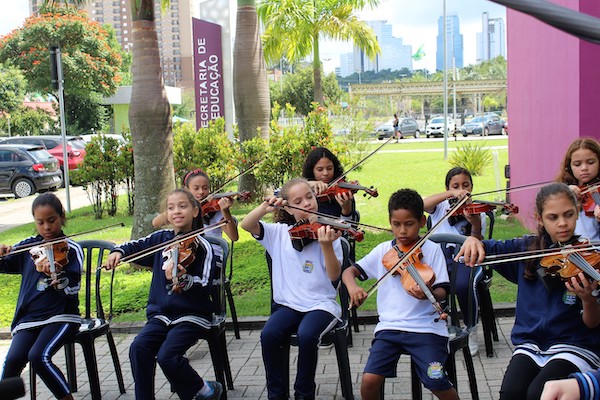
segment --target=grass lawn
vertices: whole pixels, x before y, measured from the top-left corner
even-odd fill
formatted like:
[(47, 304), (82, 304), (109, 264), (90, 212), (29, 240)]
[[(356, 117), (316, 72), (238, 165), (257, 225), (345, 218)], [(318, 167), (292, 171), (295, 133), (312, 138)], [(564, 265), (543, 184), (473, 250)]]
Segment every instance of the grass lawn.
[[(361, 222), (387, 228), (387, 201), (391, 193), (398, 189), (407, 187), (415, 189), (424, 197), (444, 190), (444, 177), (450, 166), (441, 152), (387, 152), (374, 154), (359, 171), (353, 172), (349, 178), (359, 180), (362, 185), (378, 188), (379, 196), (375, 198), (366, 198), (360, 195), (356, 196), (357, 209), (361, 212)], [(240, 240), (234, 244), (234, 272), (232, 284), (238, 316), (269, 315), (270, 289), (269, 280), (264, 259), (264, 250), (248, 233), (240, 229)], [(145, 321), (145, 308), (150, 280), (150, 271), (140, 271), (127, 266), (118, 268), (115, 279), (114, 306), (117, 321)], [(123, 221), (127, 227), (114, 228), (79, 237), (75, 240), (94, 238), (120, 243), (129, 240), (132, 218), (124, 214), (125, 198), (120, 201), (122, 208), (116, 217), (95, 221), (91, 207), (74, 210), (69, 216), (66, 233), (75, 233)], [(0, 326), (9, 326), (12, 319), (19, 289), (20, 277), (4, 275), (0, 291), (0, 297), (4, 300), (0, 305)], [(498, 150), (498, 171), (491, 164), (482, 176), (474, 177), (474, 192), (481, 192), (496, 189), (496, 176), (504, 176), (501, 172), (507, 162), (507, 149)], [(501, 239), (519, 236), (526, 232), (515, 219), (503, 220), (497, 217), (493, 238)], [(516, 287), (495, 274), (492, 290), (493, 300), (497, 302), (515, 301)], [(357, 257), (362, 257), (379, 243), (391, 239), (391, 234), (367, 231), (363, 242), (357, 244)], [(32, 223), (2, 233), (1, 243), (13, 244), (33, 234), (35, 229)], [(425, 148), (443, 148), (443, 142), (417, 143), (400, 142), (387, 145), (384, 150), (417, 150)], [(235, 204), (233, 214), (240, 220), (255, 206)], [(375, 298), (373, 296), (362, 308), (375, 310)], [(506, 144), (506, 140), (487, 141), (490, 146), (501, 146)]]

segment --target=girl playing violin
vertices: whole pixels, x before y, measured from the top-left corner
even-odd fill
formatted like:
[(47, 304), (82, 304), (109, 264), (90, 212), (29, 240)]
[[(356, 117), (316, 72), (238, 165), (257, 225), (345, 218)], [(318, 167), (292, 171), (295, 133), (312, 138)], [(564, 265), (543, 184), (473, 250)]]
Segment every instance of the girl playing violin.
[[(581, 203), (581, 209), (575, 232), (579, 235), (592, 241), (600, 241), (600, 207), (592, 199), (591, 192), (586, 196), (582, 196), (582, 191), (584, 191), (588, 185), (596, 185), (600, 184), (599, 174), (600, 164), (600, 145), (596, 140), (588, 138), (584, 138), (575, 140), (566, 152), (557, 181), (565, 183), (572, 189)], [(590, 202), (582, 201), (585, 198), (590, 199)], [(594, 190), (598, 195), (598, 188)]]
[[(147, 315), (148, 321), (131, 345), (129, 353), (135, 387), (135, 399), (154, 399), (154, 376), (155, 366), (157, 361), (174, 391), (183, 399), (220, 399), (223, 388), (219, 382), (204, 381), (190, 365), (184, 353), (201, 338), (202, 329), (210, 326), (213, 311), (213, 304), (210, 297), (211, 277), (215, 265), (211, 244), (199, 235), (194, 237), (195, 241), (188, 254), (178, 249), (180, 254), (186, 254), (185, 265), (182, 258), (174, 259), (172, 248), (152, 253), (135, 262), (152, 269), (153, 273), (147, 306)], [(192, 194), (186, 189), (175, 189), (166, 199), (167, 219), (174, 229), (165, 229), (157, 231), (146, 237), (117, 246), (109, 256), (105, 267), (110, 269), (115, 267), (123, 257), (149, 248), (196, 229), (195, 220), (200, 212), (197, 202)], [(172, 268), (175, 261), (179, 272), (175, 275)]]
[[(363, 373), (361, 388), (362, 400), (379, 399), (379, 390), (386, 377), (395, 377), (397, 363), (401, 353), (409, 353), (417, 367), (417, 372), (425, 387), (429, 389), (440, 399), (458, 399), (457, 393), (446, 375), (444, 367), (448, 354), (448, 331), (445, 321), (434, 318), (432, 305), (418, 286), (403, 287), (402, 280), (393, 277), (381, 284), (377, 294), (377, 306), (379, 318), (368, 360)], [(381, 278), (388, 271), (383, 263), (386, 256), (395, 246), (408, 249), (419, 240), (419, 231), (425, 224), (423, 201), (418, 193), (410, 189), (402, 189), (391, 195), (388, 205), (389, 219), (395, 239), (378, 245), (369, 254), (344, 271), (342, 278), (349, 291), (351, 305), (359, 306), (367, 299), (367, 292), (356, 284), (355, 279)], [(433, 270), (434, 278), (430, 290), (438, 301), (445, 299), (449, 281), (444, 255), (439, 245), (426, 240), (421, 248), (422, 262)]]
[[(284, 383), (288, 378), (282, 375), (289, 360), (282, 357), (282, 345), (294, 331), (298, 334), (298, 356), (297, 375), (294, 387), (296, 399), (315, 399), (315, 378), (319, 342), (322, 335), (332, 329), (341, 317), (341, 309), (336, 300), (337, 291), (331, 282), (339, 279), (343, 255), (338, 232), (329, 226), (322, 226), (317, 230), (318, 241), (304, 241), (293, 244), (289, 234), (290, 226), (311, 216), (310, 212), (317, 211), (317, 201), (309, 184), (303, 179), (292, 179), (281, 188), (281, 197), (270, 197), (245, 217), (241, 224), (242, 228), (250, 232), (268, 252), (272, 260), (272, 283), (273, 297), (272, 312), (261, 334), (262, 353), (267, 379), (268, 399), (288, 399)], [(260, 220), (269, 212), (276, 212), (275, 223), (265, 223)], [(284, 208), (288, 204), (296, 208)]]
[[(424, 199), (425, 212), (430, 213), (432, 226), (445, 216), (447, 210), (451, 208), (451, 199), (461, 199), (471, 193), (473, 189), (473, 182), (471, 174), (467, 169), (460, 167), (454, 167), (447, 172), (445, 180), (446, 191), (435, 195), (430, 196)], [(461, 310), (470, 310), (464, 314), (465, 323), (471, 327), (469, 338), (469, 346), (471, 355), (477, 354), (479, 346), (477, 336), (478, 301), (479, 297), (476, 291), (478, 284), (471, 284), (471, 269), (464, 266), (459, 266), (456, 275), (456, 292)], [(466, 211), (458, 216), (452, 216), (438, 227), (437, 232), (458, 234), (466, 236), (473, 236), (482, 240), (486, 225), (486, 213), (471, 214)], [(475, 269), (474, 283), (480, 282), (484, 278), (482, 267)], [(472, 289), (475, 293), (470, 297), (473, 301), (469, 304), (469, 293)], [(455, 263), (447, 263), (452, 266)]]
[[(32, 209), (38, 235), (24, 240), (13, 247), (0, 244), (0, 273), (22, 274), (20, 292), (11, 329), (13, 337), (5, 362), (2, 379), (19, 376), (28, 362), (57, 399), (73, 399), (69, 386), (63, 374), (50, 358), (66, 343), (72, 342), (80, 326), (79, 305), (78, 295), (82, 270), (83, 253), (81, 247), (69, 238), (48, 250), (42, 244), (64, 236), (62, 229), (66, 221), (66, 214), (60, 201), (53, 193), (45, 193), (38, 196), (33, 202)], [(25, 246), (29, 247), (37, 244), (41, 245), (28, 251), (12, 254), (11, 251)], [(48, 252), (52, 252), (54, 256), (48, 257)], [(54, 247), (62, 253), (54, 252)], [(34, 253), (38, 262), (34, 262)], [(42, 252), (44, 257), (37, 257)]]
[[(231, 241), (237, 241), (239, 237), (236, 223), (230, 212), (230, 208), (232, 204), (232, 199), (228, 197), (223, 197), (218, 200), (219, 211), (215, 211), (207, 214), (200, 213), (199, 217), (205, 226), (212, 225), (225, 220), (227, 221), (226, 225), (207, 232), (207, 235), (222, 237), (223, 231)], [(201, 208), (203, 203), (209, 194), (211, 189), (210, 180), (207, 174), (200, 169), (196, 169), (187, 173), (183, 180), (184, 186), (188, 189), (199, 204)], [(165, 212), (155, 217), (152, 222), (153, 226), (157, 228), (168, 224)], [(213, 246), (214, 255), (218, 264), (222, 262), (222, 250), (220, 246)]]
[[(318, 196), (325, 191), (330, 183), (342, 175), (344, 171), (338, 158), (329, 150), (323, 147), (319, 147), (312, 150), (307, 157), (303, 167), (303, 177), (307, 179), (310, 185)], [(318, 201), (318, 211), (335, 217), (341, 217), (346, 220), (358, 221), (359, 217), (355, 207), (355, 203), (352, 192), (349, 189), (347, 192), (335, 195), (335, 200)]]
[[(544, 385), (547, 380), (566, 378), (570, 373), (591, 371), (600, 367), (600, 307), (592, 293), (598, 287), (598, 283), (590, 283), (583, 273), (561, 282), (560, 278), (541, 273), (540, 258), (527, 261), (517, 260), (499, 264), (494, 268), (504, 277), (518, 286), (515, 323), (511, 336), (515, 349), (504, 377), (500, 392), (500, 399), (539, 399)], [(465, 263), (471, 266), (483, 262), (486, 255), (511, 253), (559, 247), (579, 241), (575, 231), (579, 212), (576, 197), (566, 184), (555, 183), (543, 187), (536, 197), (536, 217), (538, 224), (538, 235), (504, 241), (486, 240), (482, 242), (472, 236), (465, 241), (457, 257), (464, 256)]]

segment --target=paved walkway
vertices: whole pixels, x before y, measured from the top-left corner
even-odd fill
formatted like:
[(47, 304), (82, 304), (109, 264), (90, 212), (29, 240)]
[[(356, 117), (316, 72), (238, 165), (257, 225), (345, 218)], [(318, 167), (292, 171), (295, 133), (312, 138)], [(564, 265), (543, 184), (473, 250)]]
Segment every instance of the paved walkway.
[[(265, 387), (265, 374), (262, 362), (259, 340), (260, 330), (241, 330), (241, 339), (235, 339), (232, 331), (228, 333), (228, 349), (234, 381), (235, 390), (228, 391), (228, 399), (267, 399)], [(486, 358), (482, 342), (480, 346), (480, 353), (474, 358), (479, 396), (481, 400), (497, 399), (502, 378), (512, 352), (509, 337), (515, 318), (501, 316), (498, 320), (500, 342), (494, 342), (495, 358)], [(133, 383), (128, 355), (128, 349), (136, 334), (116, 334), (116, 338), (127, 394), (119, 394), (108, 346), (103, 338), (98, 339), (96, 347), (103, 399), (134, 400)], [(335, 400), (342, 399), (334, 347), (320, 350), (316, 381), (318, 400)], [(367, 359), (374, 325), (362, 325), (360, 333), (353, 333), (354, 347), (348, 349), (354, 385), (354, 394), (356, 399), (360, 399), (359, 389), (362, 369)], [(386, 399), (398, 400), (411, 398), (410, 389), (410, 365), (408, 357), (402, 357), (398, 366), (398, 378), (386, 380)], [(210, 379), (215, 379), (206, 342), (201, 341), (191, 348), (188, 354), (192, 364), (201, 376)], [(79, 391), (74, 395), (75, 399), (91, 399), (83, 357), (77, 345), (78, 375)], [(471, 399), (462, 353), (456, 355), (459, 390), (462, 399)], [(156, 376), (156, 399), (178, 399), (170, 391), (170, 387), (159, 367)], [(38, 377), (38, 399), (45, 400), (54, 399)], [(0, 359), (4, 359), (10, 341), (4, 339), (0, 344)], [(61, 350), (55, 357), (55, 361), (64, 373), (64, 354)], [(291, 357), (292, 386), (295, 372), (296, 348), (292, 348)], [(23, 374), (27, 391), (29, 386), (27, 369)], [(424, 391), (424, 399), (434, 399), (430, 392)]]

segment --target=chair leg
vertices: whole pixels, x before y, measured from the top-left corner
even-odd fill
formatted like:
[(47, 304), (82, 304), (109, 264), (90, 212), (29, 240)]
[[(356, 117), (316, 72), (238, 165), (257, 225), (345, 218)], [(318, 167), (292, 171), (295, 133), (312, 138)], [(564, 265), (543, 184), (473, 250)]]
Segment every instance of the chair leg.
[(213, 367), (216, 379), (223, 386), (223, 390), (222, 399), (226, 399), (227, 386), (225, 380), (224, 368), (222, 355), (220, 351), (220, 333), (214, 328), (211, 332), (211, 336), (208, 341), (210, 354), (212, 359)]
[[(454, 353), (450, 353), (448, 356), (445, 367), (448, 374), (449, 379), (456, 389), (458, 391), (457, 379), (456, 372), (456, 364), (455, 360)], [(470, 356), (468, 346), (463, 349), (463, 351), (469, 353), (469, 358)]]
[(78, 387), (76, 369), (75, 347), (74, 343), (67, 343), (64, 345), (67, 377), (67, 379), (72, 393), (76, 393), (78, 391)]
[(30, 399), (32, 400), (36, 400), (36, 395), (37, 397), (36, 390), (36, 374), (33, 368), (30, 363), (29, 375), (30, 383)]
[(463, 351), (467, 372), (472, 400), (479, 400), (475, 369), (474, 368), (473, 360), (468, 347), (464, 347)]
[(226, 279), (225, 287), (225, 291), (229, 305), (230, 312), (234, 328), (234, 332), (236, 339), (240, 339), (240, 332), (238, 320), (233, 297), (231, 290), (230, 281)]
[(101, 400), (101, 391), (100, 387), (98, 371), (98, 367), (96, 361), (96, 355), (95, 348), (93, 340), (84, 340), (80, 342), (82, 347), (84, 355), (88, 376), (90, 386), (91, 396), (93, 400)]
[(415, 400), (422, 400), (422, 391), (421, 382), (418, 375), (416, 371), (416, 367), (412, 359), (411, 360), (411, 379), (412, 399)]
[(121, 395), (122, 394), (126, 393), (120, 362), (117, 349), (114, 340), (110, 327), (106, 336), (114, 366), (118, 384)]
[(220, 344), (222, 351), (220, 352), (223, 358), (224, 371), (225, 377), (227, 384), (227, 388), (230, 390), (234, 390), (233, 380), (231, 370), (230, 363), (227, 350), (226, 337), (224, 329), (220, 336)]
[(352, 322), (354, 329), (354, 330), (357, 334), (360, 330), (359, 329), (358, 317), (357, 312), (357, 310), (354, 306), (350, 311), (350, 319)]
[(352, 382), (349, 359), (348, 355), (346, 330), (341, 329), (335, 332), (334, 342), (340, 377), (341, 388), (343, 397), (348, 400), (354, 400), (352, 385)]
[(497, 331), (495, 323), (495, 318), (493, 306), (489, 289), (487, 285), (483, 285), (479, 290), (480, 304), (480, 311), (486, 351), (486, 355), (489, 357), (494, 357), (492, 338), (495, 336), (497, 342)]

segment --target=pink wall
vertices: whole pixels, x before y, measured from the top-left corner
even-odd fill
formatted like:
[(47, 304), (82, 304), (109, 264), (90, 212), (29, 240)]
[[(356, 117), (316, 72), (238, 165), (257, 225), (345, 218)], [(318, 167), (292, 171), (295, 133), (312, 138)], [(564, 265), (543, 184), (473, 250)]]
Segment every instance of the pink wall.
[[(585, 42), (519, 12), (507, 10), (509, 156), (512, 186), (554, 180), (565, 152), (572, 141), (579, 137), (594, 137), (600, 141), (600, 46)], [(521, 208), (517, 217), (529, 227), (534, 227), (534, 200), (538, 188), (511, 193), (510, 200)], [(600, 3), (596, 0), (550, 0), (555, 3), (600, 17)]]

